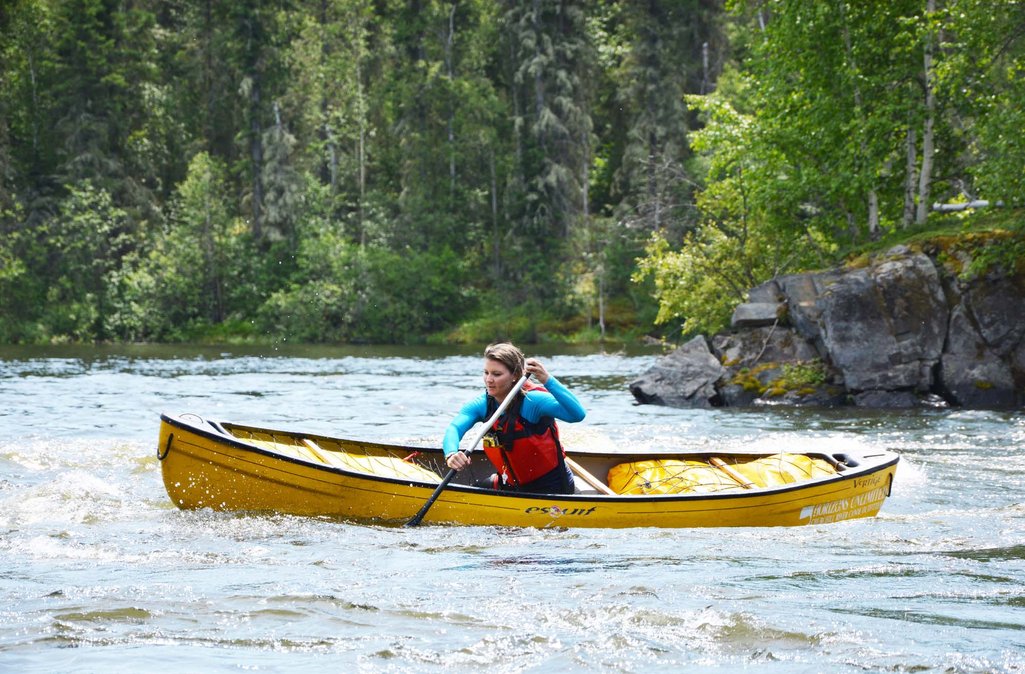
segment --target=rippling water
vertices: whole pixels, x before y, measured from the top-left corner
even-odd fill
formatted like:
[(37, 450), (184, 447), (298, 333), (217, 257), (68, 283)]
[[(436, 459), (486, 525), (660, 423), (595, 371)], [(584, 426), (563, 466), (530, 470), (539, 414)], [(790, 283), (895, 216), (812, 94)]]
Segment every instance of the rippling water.
[(160, 412), (193, 412), (214, 418), (374, 440), (435, 446), (456, 407), (479, 390), (479, 356), (454, 351), (361, 349), (254, 350), (139, 347), (98, 349), (0, 349), (0, 672), (363, 671), (369, 672), (532, 671), (662, 672), (671, 671), (862, 672), (868, 671), (1025, 672), (1025, 423), (1019, 414), (958, 411), (691, 411), (634, 405), (625, 384), (652, 363), (653, 355), (545, 353), (548, 367), (576, 391), (590, 414), (583, 423), (562, 426), (566, 444), (637, 449), (749, 445), (892, 449), (902, 455), (893, 494), (878, 518), (794, 529), (662, 530), (515, 530), (481, 527), (384, 528), (326, 520), (177, 511), (164, 494), (155, 449)]

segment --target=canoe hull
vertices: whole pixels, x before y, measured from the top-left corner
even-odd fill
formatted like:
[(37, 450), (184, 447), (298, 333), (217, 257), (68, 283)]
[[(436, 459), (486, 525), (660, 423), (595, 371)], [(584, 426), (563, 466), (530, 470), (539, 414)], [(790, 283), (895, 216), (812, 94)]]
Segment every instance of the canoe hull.
[[(158, 449), (164, 485), (173, 503), (183, 509), (209, 508), (213, 510), (280, 513), (307, 516), (322, 516), (388, 523), (404, 523), (417, 512), (437, 486), (422, 480), (378, 477), (319, 462), (325, 447), (341, 447), (338, 443), (352, 443), (368, 454), (407, 454), (413, 451), (439, 455), (441, 451), (338, 440), (321, 436), (303, 436), (303, 441), (320, 450), (316, 457), (282, 456), (235, 436), (236, 430), (192, 415), (162, 416)], [(454, 484), (441, 493), (423, 522), (523, 527), (590, 527), (594, 528), (671, 527), (799, 526), (875, 516), (890, 492), (898, 460), (895, 454), (881, 452), (877, 455), (859, 458), (859, 466), (829, 478), (783, 487), (710, 494), (631, 496), (607, 496), (595, 494), (541, 495), (499, 493)], [(583, 452), (571, 454), (578, 462), (616, 460), (616, 455)], [(298, 443), (293, 434), (279, 431), (277, 435)]]

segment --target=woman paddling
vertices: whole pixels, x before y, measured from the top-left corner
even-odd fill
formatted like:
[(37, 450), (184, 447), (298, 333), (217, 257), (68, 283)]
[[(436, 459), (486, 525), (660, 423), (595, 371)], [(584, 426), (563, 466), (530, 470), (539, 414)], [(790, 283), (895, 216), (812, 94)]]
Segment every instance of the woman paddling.
[[(483, 379), (487, 391), (465, 404), (446, 430), (443, 443), (447, 466), (459, 471), (470, 465), (470, 458), (458, 448), (463, 435), (475, 424), (489, 419), (509, 394), (515, 396), (504, 415), (500, 416), (483, 440), (484, 451), (498, 471), (480, 486), (536, 493), (574, 493), (573, 475), (566, 465), (555, 419), (576, 423), (584, 418), (585, 411), (576, 397), (535, 359), (525, 359), (523, 353), (512, 344), (503, 343), (490, 345), (485, 349)], [(519, 392), (511, 389), (525, 372), (534, 376), (541, 386), (528, 383)]]

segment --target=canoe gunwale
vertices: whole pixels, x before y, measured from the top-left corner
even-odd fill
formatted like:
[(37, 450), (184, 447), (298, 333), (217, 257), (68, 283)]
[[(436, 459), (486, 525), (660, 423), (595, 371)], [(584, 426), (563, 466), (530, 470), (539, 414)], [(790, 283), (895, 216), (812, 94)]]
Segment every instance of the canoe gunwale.
[[(877, 454), (858, 455), (860, 462), (832, 475), (771, 487), (762, 487), (748, 490), (710, 493), (615, 495), (584, 493), (556, 495), (498, 491), (450, 482), (446, 490), (468, 494), (496, 496), (511, 500), (548, 502), (554, 497), (566, 501), (586, 503), (655, 503), (694, 502), (758, 498), (806, 489), (813, 486), (836, 484), (865, 477), (885, 470), (899, 462), (899, 456), (894, 454), (886, 460), (864, 461), (890, 452), (881, 451)], [(219, 423), (192, 413), (173, 414), (161, 413), (161, 421), (184, 432), (196, 434), (233, 448), (272, 459), (354, 479), (421, 488), (430, 494), (437, 486), (437, 482), (427, 482), (411, 478), (396, 478), (357, 471), (291, 456), (265, 449), (232, 434)], [(584, 450), (566, 452), (573, 457), (621, 457), (623, 462), (655, 458), (693, 457), (705, 455), (744, 456), (746, 452), (670, 452), (651, 454), (597, 452)], [(265, 428), (243, 424), (231, 424), (252, 431), (334, 442), (347, 440), (328, 436)], [(373, 442), (358, 441), (359, 445), (390, 451), (415, 451), (441, 455), (440, 447), (424, 448)], [(824, 452), (807, 452), (802, 454), (822, 458), (836, 465), (835, 456)], [(162, 462), (172, 445), (169, 437), (166, 449), (158, 447), (157, 453)], [(772, 456), (773, 452), (751, 452), (750, 456)], [(888, 497), (892, 487), (892, 477), (886, 491)]]
[[(162, 412), (161, 421), (184, 431), (203, 436), (234, 448), (263, 456), (278, 461), (285, 462), (357, 479), (365, 479), (408, 486), (412, 485), (432, 490), (436, 487), (437, 483), (424, 482), (410, 478), (395, 478), (346, 469), (287, 455), (262, 448), (230, 433), (220, 423), (208, 420), (192, 413), (187, 413), (214, 427), (214, 432)], [(280, 430), (237, 424), (252, 431), (282, 434), (290, 436), (333, 441), (337, 439), (317, 434), (301, 434)], [(441, 451), (430, 448), (406, 448), (402, 446), (360, 441), (362, 445), (378, 447), (385, 449), (407, 449), (430, 452)], [(172, 443), (168, 442), (168, 448), (162, 454), (158, 453), (158, 459), (167, 454)], [(475, 488), (469, 488), (475, 492), (486, 491)], [(451, 485), (455, 488), (463, 485)]]

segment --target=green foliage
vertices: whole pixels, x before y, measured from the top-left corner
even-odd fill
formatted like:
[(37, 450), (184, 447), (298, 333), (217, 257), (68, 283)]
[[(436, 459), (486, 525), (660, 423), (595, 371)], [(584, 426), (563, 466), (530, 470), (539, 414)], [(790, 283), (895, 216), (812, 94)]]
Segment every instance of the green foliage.
[(982, 275), (995, 268), (1007, 272), (1019, 274), (1025, 274), (1025, 236), (1019, 235), (1000, 239), (988, 246), (979, 250), (973, 258), (966, 275), (977, 277)]
[[(0, 9), (0, 341), (241, 339), (415, 341), (449, 333), (460, 339), (503, 333), (521, 340), (603, 337), (601, 326), (623, 332), (657, 317), (668, 330), (709, 331), (721, 326), (749, 286), (789, 270), (824, 264), (904, 229), (914, 200), (989, 197), (1012, 205), (1024, 186), (1023, 47), (1021, 3), (949, 0), (930, 14), (925, 2), (732, 2), (729, 17), (717, 3), (671, 0), (654, 2), (317, 0), (218, 3), (85, 0), (14, 0)], [(924, 129), (934, 129), (936, 165), (924, 191), (908, 190), (922, 164)], [(1015, 264), (1023, 251), (1015, 243), (998, 243), (973, 257), (976, 266)], [(926, 45), (935, 45), (932, 72), (923, 68)]]
[(681, 322), (684, 335), (716, 332), (727, 325), (733, 308), (745, 299), (747, 289), (777, 274), (809, 261), (809, 252), (797, 242), (802, 232), (786, 226), (773, 212), (780, 165), (775, 152), (759, 150), (752, 117), (738, 113), (728, 102), (715, 96), (693, 97), (687, 101), (705, 115), (705, 127), (691, 134), (692, 146), (704, 157), (708, 179), (705, 188), (696, 195), (696, 202), (703, 215), (701, 222), (685, 235), (678, 250), (673, 250), (664, 235), (655, 233), (639, 266), (636, 280), (653, 277), (659, 308), (657, 323)]
[[(493, 295), (481, 299), (477, 317), (460, 322), (456, 328), (440, 332), (433, 336), (431, 341), (464, 344), (480, 344), (498, 341), (512, 341), (516, 343), (555, 343), (588, 344), (603, 342), (631, 341), (643, 335), (640, 326), (646, 331), (650, 323), (639, 319), (633, 303), (625, 299), (620, 299), (605, 307), (606, 332), (601, 332), (597, 312), (568, 315), (534, 305), (503, 306), (501, 298)], [(496, 306), (502, 306), (500, 311), (493, 310)]]
[(290, 286), (271, 295), (256, 314), (256, 331), (272, 338), (301, 342), (346, 342), (399, 343), (423, 341), (427, 335), (449, 325), (473, 306), (474, 297), (467, 289), (467, 265), (452, 250), (396, 252), (384, 247), (352, 245), (328, 224), (321, 224), (315, 236), (305, 239), (299, 250), (299, 270), (297, 278)]
[(732, 378), (732, 383), (742, 386), (746, 390), (757, 394), (773, 397), (795, 391), (805, 393), (812, 393), (826, 384), (830, 374), (825, 363), (819, 358), (814, 360), (785, 363), (763, 363), (751, 368), (740, 368)]
[(445, 333), (443, 337), (445, 342), (463, 344), (483, 344), (499, 341), (511, 341), (517, 343), (532, 343), (538, 341), (537, 325), (538, 317), (521, 308), (514, 307), (499, 314), (488, 313), (475, 319), (462, 321), (458, 327)]
[(786, 363), (782, 365), (783, 376), (777, 385), (788, 390), (798, 390), (811, 387), (819, 387), (826, 383), (828, 376), (827, 368), (821, 360), (816, 360), (793, 363)]
[(256, 254), (246, 227), (229, 211), (225, 167), (205, 153), (199, 153), (192, 159), (186, 179), (180, 184), (167, 228), (155, 236), (148, 253), (135, 259), (131, 269), (119, 277), (120, 301), (110, 321), (122, 338), (176, 341), (186, 339), (207, 324), (217, 324), (230, 317), (230, 308), (240, 306), (253, 278), (251, 261)]
[(109, 255), (109, 249), (125, 250), (131, 247), (132, 232), (127, 228), (128, 220), (126, 212), (114, 204), (111, 194), (87, 181), (68, 187), (68, 196), (61, 202), (59, 213), (45, 224), (38, 234), (46, 239), (54, 254), (48, 266), (49, 282), (41, 321), (47, 334), (56, 339), (86, 340), (110, 338), (104, 321), (116, 292), (114, 281), (125, 258)]
[(963, 158), (967, 172), (974, 178), (974, 193), (980, 198), (1020, 205), (1025, 186), (1025, 173), (1020, 169), (1025, 163), (1025, 136), (1017, 131), (1025, 127), (1025, 110), (1021, 104), (1025, 97), (1025, 42), (1021, 38), (1020, 28), (1025, 20), (1025, 6), (1016, 2), (990, 2), (986, 0), (954, 0), (940, 4), (941, 9), (934, 21), (945, 31), (944, 57), (936, 66), (939, 91), (965, 111), (957, 121), (965, 126), (957, 130), (968, 141), (967, 156)]
[(734, 281), (744, 273), (738, 249), (734, 241), (725, 236), (718, 229), (708, 227), (687, 235), (679, 251), (672, 250), (666, 240), (658, 234), (654, 235), (648, 248), (646, 257), (639, 261), (638, 282), (651, 275), (659, 305), (656, 323), (681, 322), (683, 335), (712, 334), (727, 326), (733, 307), (742, 300), (741, 289)]
[[(996, 195), (1021, 193), (1022, 135), (1009, 129), (1021, 127), (1021, 85), (1025, 51), (1006, 26), (1021, 25), (1022, 8), (1014, 2), (989, 12), (989, 3), (972, 0), (949, 3), (932, 15), (919, 0), (879, 3), (810, 1), (773, 4), (769, 14), (760, 3), (735, 2), (738, 62), (724, 72), (721, 91), (705, 96), (687, 96), (687, 103), (704, 117), (705, 126), (689, 135), (706, 171), (695, 201), (701, 215), (700, 225), (673, 250), (656, 238), (640, 268), (639, 278), (654, 277), (661, 321), (683, 321), (683, 332), (712, 331), (725, 324), (731, 306), (743, 298), (736, 286), (752, 286), (775, 275), (837, 262), (841, 255), (908, 226), (918, 202), (933, 196), (948, 200), (977, 187)], [(975, 257), (973, 265), (1010, 264), (1025, 252), (1010, 243), (990, 248)], [(938, 151), (926, 157), (923, 148), (927, 135)], [(933, 49), (939, 35), (948, 41)]]
[[(915, 14), (923, 9), (916, 0), (885, 3), (833, 3), (817, 1), (791, 4), (773, 16), (766, 29), (766, 39), (757, 43), (751, 62), (754, 87), (756, 153), (774, 152), (778, 165), (775, 183), (766, 183), (764, 192), (754, 195), (779, 221), (804, 219), (804, 226), (838, 243), (859, 241), (878, 234), (874, 227), (892, 225), (900, 219), (903, 206), (902, 148), (909, 122), (917, 128), (925, 113), (924, 99), (902, 84), (922, 75), (924, 28)], [(871, 222), (872, 201), (878, 203), (878, 225)]]
[(1009, 226), (987, 230), (963, 231), (931, 238), (926, 241), (925, 245), (937, 250), (938, 257), (945, 262), (948, 268), (964, 280), (982, 277), (994, 271), (1005, 274), (1025, 276), (1025, 220), (1020, 219)]
[[(19, 256), (9, 237), (0, 237), (0, 315), (9, 316), (19, 316), (25, 314), (31, 297), (31, 292), (26, 292), (31, 286), (27, 277), (27, 266)], [(0, 342), (15, 342), (20, 341), (25, 337), (17, 327), (10, 321), (0, 321)]]

